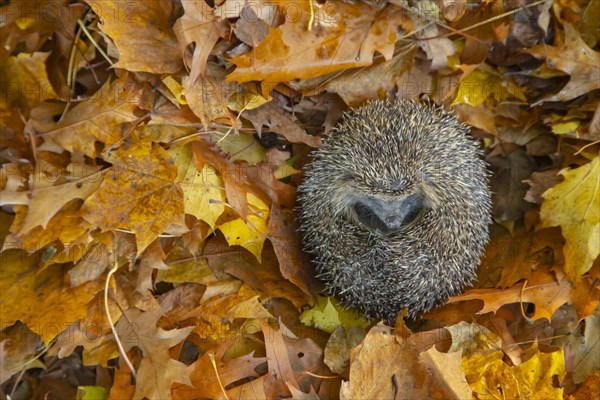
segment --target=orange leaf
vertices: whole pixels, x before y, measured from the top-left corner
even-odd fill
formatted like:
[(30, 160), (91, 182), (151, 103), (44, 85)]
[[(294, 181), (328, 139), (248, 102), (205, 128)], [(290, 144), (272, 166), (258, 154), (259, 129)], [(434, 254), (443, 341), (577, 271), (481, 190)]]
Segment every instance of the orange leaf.
[(181, 56), (174, 33), (169, 22), (173, 9), (173, 5), (170, 1), (148, 0), (141, 2), (132, 2), (128, 0), (110, 0), (96, 1), (88, 0), (89, 5), (101, 19), (100, 29), (114, 41), (119, 53), (119, 61), (112, 66), (132, 71), (138, 71), (154, 73), (175, 73), (182, 68)]
[(276, 28), (270, 28), (268, 36), (255, 48), (250, 52), (231, 60), (238, 68), (228, 76), (228, 80), (242, 82), (257, 80), (267, 81), (271, 85), (296, 79), (304, 79), (345, 69), (371, 65), (375, 51), (379, 51), (388, 61), (393, 55), (398, 26), (410, 24), (405, 13), (401, 8), (391, 5), (381, 10), (363, 3), (350, 4), (330, 1), (323, 3), (312, 1), (316, 18), (311, 30), (307, 30), (311, 13), (309, 1), (294, 3), (294, 7), (283, 7), (284, 11), (289, 13), (284, 23)]

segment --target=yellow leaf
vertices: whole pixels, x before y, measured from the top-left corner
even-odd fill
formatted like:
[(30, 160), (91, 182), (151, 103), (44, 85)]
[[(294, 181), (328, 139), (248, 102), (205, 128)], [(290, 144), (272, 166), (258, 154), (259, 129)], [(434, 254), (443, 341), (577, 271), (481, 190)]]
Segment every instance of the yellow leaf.
[(553, 381), (555, 374), (561, 382), (566, 374), (564, 364), (563, 350), (551, 353), (539, 353), (536, 343), (523, 354), (528, 360), (516, 366), (511, 366), (503, 361), (505, 355), (502, 350), (501, 339), (486, 328), (476, 324), (469, 324), (462, 322), (447, 328), (452, 336), (452, 345), (450, 352), (463, 350), (462, 365), (466, 376), (474, 395), (478, 399), (494, 399), (503, 398), (507, 399), (524, 398), (547, 399), (562, 399), (563, 389), (554, 387)]
[(300, 316), (300, 321), (307, 326), (313, 326), (328, 333), (332, 333), (341, 325), (347, 328), (354, 326), (358, 326), (366, 328), (370, 323), (361, 316), (356, 311), (342, 307), (336, 299), (331, 297), (318, 296), (316, 305), (310, 309), (304, 311)]
[(483, 372), (478, 380), (470, 383), (474, 395), (479, 399), (516, 398), (563, 399), (563, 388), (553, 386), (553, 376), (557, 376), (560, 382), (564, 377), (566, 373), (564, 365), (564, 354), (562, 350), (551, 353), (542, 353), (537, 351), (537, 344), (532, 349), (536, 352), (531, 358), (517, 366), (510, 366), (502, 360), (503, 353), (499, 350), (485, 349), (479, 349), (481, 353), (491, 352), (496, 355), (496, 359), (484, 365), (480, 364), (481, 358), (474, 353), (468, 353), (474, 357), (463, 357), (463, 366), (465, 371), (477, 369)]
[(580, 120), (575, 120), (571, 121), (558, 123), (552, 125), (552, 132), (556, 134), (562, 134), (574, 132), (576, 131), (580, 124)]
[(560, 226), (566, 242), (564, 247), (565, 263), (565, 271), (570, 279), (574, 281), (591, 268), (594, 261), (600, 252), (600, 157), (596, 156), (590, 163), (572, 170), (564, 170), (559, 173), (564, 176), (564, 181), (546, 191), (543, 195), (544, 199), (540, 213), (542, 223), (540, 227)]
[(254, 83), (250, 83), (242, 87), (240, 91), (233, 94), (229, 97), (228, 107), (233, 110), (240, 112), (244, 110), (250, 110), (261, 106), (272, 100), (272, 98), (269, 94), (265, 97), (260, 93)]
[(183, 94), (184, 88), (171, 76), (166, 76), (162, 81), (169, 90), (174, 96), (180, 104), (188, 104)]
[(129, 146), (125, 146), (111, 153), (107, 160), (113, 163), (113, 167), (107, 172), (99, 189), (87, 199), (81, 209), (81, 213), (84, 218), (104, 231), (119, 228), (130, 230), (136, 235), (138, 255), (171, 224), (183, 225), (183, 197), (181, 189), (175, 182), (177, 170), (167, 152), (159, 145), (148, 142), (137, 142)]
[(188, 144), (181, 146), (177, 146), (169, 150), (170, 155), (172, 156), (178, 169), (178, 175), (176, 181), (180, 183), (183, 191), (185, 213), (192, 215), (199, 219), (205, 221), (214, 231), (216, 222), (225, 209), (224, 204), (226, 200), (223, 180), (211, 165), (205, 164), (202, 171), (198, 172), (195, 167), (191, 148)]
[(478, 106), (491, 96), (497, 101), (502, 101), (511, 98), (515, 98), (525, 102), (527, 101), (526, 97), (518, 87), (505, 78), (483, 71), (479, 69), (475, 69), (462, 79), (452, 105), (459, 104), (467, 104), (473, 106)]
[(290, 165), (286, 162), (282, 162), (273, 172), (274, 177), (279, 180), (293, 175), (301, 173), (302, 171), (295, 168), (291, 165)]
[(35, 52), (33, 53), (21, 53), (14, 57), (12, 56), (8, 58), (2, 72), (3, 97), (6, 96), (9, 104), (17, 103), (31, 107), (39, 103), (52, 99), (59, 99), (49, 80), (45, 64), (50, 52)]
[(252, 134), (245, 133), (235, 134), (217, 132), (214, 135), (218, 145), (222, 150), (230, 155), (229, 159), (232, 161), (243, 160), (251, 164), (257, 164), (266, 161), (266, 149), (256, 140)]
[(46, 344), (55, 338), (57, 334), (69, 327), (73, 322), (85, 318), (87, 314), (87, 305), (103, 287), (103, 280), (99, 279), (72, 288), (65, 278), (67, 264), (53, 266), (42, 270), (38, 267), (40, 254), (28, 256), (24, 251), (3, 251), (0, 273), (0, 307), (2, 311), (2, 322), (4, 326), (8, 326), (19, 320), (26, 324), (31, 330), (41, 336)]
[(267, 223), (269, 216), (269, 209), (267, 205), (251, 193), (247, 193), (247, 199), (252, 213), (248, 215), (247, 223), (241, 218), (218, 225), (218, 229), (224, 234), (227, 241), (230, 246), (237, 245), (244, 247), (249, 251), (261, 262), (261, 254), (268, 230)]

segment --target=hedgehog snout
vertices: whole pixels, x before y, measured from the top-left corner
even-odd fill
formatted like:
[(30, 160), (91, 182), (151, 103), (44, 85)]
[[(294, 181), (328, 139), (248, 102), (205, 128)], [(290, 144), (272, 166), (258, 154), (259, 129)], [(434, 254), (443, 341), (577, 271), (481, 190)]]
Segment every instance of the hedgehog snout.
[(426, 202), (423, 194), (419, 193), (405, 196), (397, 196), (392, 199), (385, 199), (366, 196), (356, 200), (352, 207), (358, 222), (367, 228), (385, 234), (394, 232), (406, 227), (416, 220), (426, 207)]

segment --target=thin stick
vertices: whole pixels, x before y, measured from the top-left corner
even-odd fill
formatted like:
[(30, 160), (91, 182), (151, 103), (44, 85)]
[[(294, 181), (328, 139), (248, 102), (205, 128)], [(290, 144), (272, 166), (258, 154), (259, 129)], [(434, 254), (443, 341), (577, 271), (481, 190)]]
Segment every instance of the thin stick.
[(310, 31), (312, 30), (312, 26), (314, 22), (314, 11), (313, 0), (308, 0), (310, 8), (310, 16), (308, 24), (307, 30)]
[(113, 62), (95, 40), (87, 29), (87, 28), (81, 20), (76, 21), (86, 36), (90, 41), (107, 61), (112, 67), (113, 63)]
[(131, 372), (134, 379), (136, 379), (136, 374), (135, 370), (124, 349), (120, 339), (118, 335), (111, 316), (108, 305), (108, 292), (110, 279), (117, 270), (118, 266), (117, 260), (115, 260), (113, 267), (107, 275), (105, 283), (104, 294), (104, 306), (106, 315), (112, 332), (115, 338), (115, 341), (118, 347), (119, 352), (121, 356)]
[(214, 355), (213, 353), (210, 353), (208, 354), (210, 359), (216, 376), (220, 387), (226, 399), (229, 400), (229, 398), (222, 384), (220, 377), (218, 373), (216, 364), (215, 360)]

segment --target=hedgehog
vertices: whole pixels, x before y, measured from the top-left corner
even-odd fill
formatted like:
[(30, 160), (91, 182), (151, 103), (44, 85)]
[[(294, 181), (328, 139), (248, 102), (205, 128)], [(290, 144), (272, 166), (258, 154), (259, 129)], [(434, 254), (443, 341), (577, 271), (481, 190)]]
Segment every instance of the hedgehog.
[(459, 293), (475, 280), (478, 265), (488, 239), (488, 226), (491, 222), (491, 197), (488, 185), (489, 173), (478, 142), (471, 137), (468, 126), (461, 124), (453, 114), (431, 104), (424, 104), (414, 101), (376, 100), (345, 114), (341, 122), (325, 140), (322, 148), (314, 151), (312, 161), (305, 167), (304, 180), (298, 187), (299, 222), (304, 250), (312, 256), (320, 279), (324, 281), (326, 292), (338, 298), (344, 306), (354, 307), (368, 319), (394, 323), (400, 311), (408, 309), (408, 319), (413, 319)]

